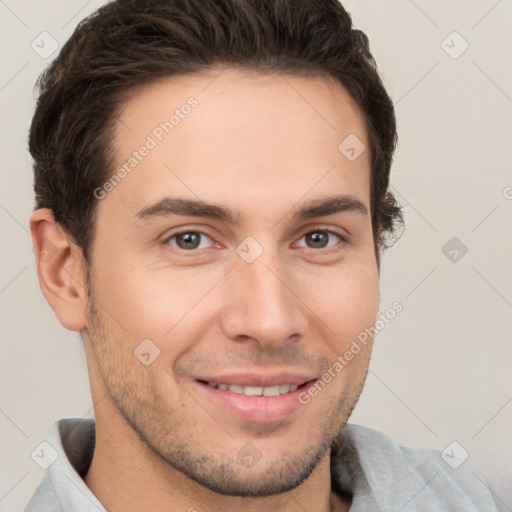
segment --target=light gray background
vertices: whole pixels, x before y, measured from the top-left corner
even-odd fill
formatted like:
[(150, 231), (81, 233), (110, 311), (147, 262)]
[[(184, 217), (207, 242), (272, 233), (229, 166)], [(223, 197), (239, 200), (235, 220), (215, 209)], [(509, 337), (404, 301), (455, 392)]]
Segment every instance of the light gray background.
[[(396, 105), (400, 140), (392, 174), (392, 186), (406, 210), (406, 233), (384, 257), (381, 281), (381, 312), (398, 300), (405, 308), (377, 337), (366, 388), (351, 420), (381, 430), (403, 444), (443, 449), (455, 440), (469, 453), (468, 461), (485, 475), (502, 511), (512, 510), (512, 341), (512, 68), (512, 0), (347, 0), (343, 3), (352, 14), (356, 25), (369, 35), (373, 52), (386, 85)], [(66, 331), (56, 319), (39, 290), (28, 228), (33, 201), (31, 163), (26, 140), (34, 105), (33, 86), (39, 73), (55, 55), (42, 59), (30, 46), (35, 39), (42, 46), (40, 34), (45, 30), (62, 46), (80, 19), (104, 2), (81, 0), (0, 0), (0, 81), (1, 157), (0, 216), (2, 241), (0, 286), (1, 330), (0, 442), (1, 446), (0, 511), (20, 511), (44, 473), (29, 454), (46, 438), (51, 424), (59, 418), (92, 416), (92, 407), (82, 346), (78, 334)], [(454, 263), (441, 250), (455, 236), (469, 249)], [(465, 43), (453, 33), (457, 31), (470, 46), (460, 57), (452, 58), (445, 50), (458, 54)]]

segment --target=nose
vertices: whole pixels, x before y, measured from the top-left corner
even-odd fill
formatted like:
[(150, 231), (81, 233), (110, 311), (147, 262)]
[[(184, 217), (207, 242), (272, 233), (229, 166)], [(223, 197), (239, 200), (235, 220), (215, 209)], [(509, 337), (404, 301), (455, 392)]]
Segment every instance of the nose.
[(253, 340), (265, 348), (272, 348), (283, 344), (296, 342), (305, 335), (308, 324), (306, 314), (307, 308), (298, 285), (289, 270), (275, 258), (261, 256), (250, 264), (239, 258), (226, 278), (225, 287), (225, 300), (221, 315), (222, 331), (233, 340)]

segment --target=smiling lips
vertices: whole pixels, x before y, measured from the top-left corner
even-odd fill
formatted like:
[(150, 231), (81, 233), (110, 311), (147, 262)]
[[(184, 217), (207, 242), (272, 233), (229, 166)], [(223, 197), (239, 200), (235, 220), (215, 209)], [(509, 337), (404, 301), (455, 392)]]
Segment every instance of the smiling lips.
[(316, 378), (307, 374), (302, 374), (282, 372), (272, 375), (252, 374), (248, 372), (235, 375), (224, 375), (216, 377), (206, 377), (195, 380), (202, 393), (206, 393), (209, 404), (217, 406), (239, 419), (250, 422), (263, 423), (282, 421), (293, 413), (301, 404), (297, 398), (301, 391), (315, 382)]

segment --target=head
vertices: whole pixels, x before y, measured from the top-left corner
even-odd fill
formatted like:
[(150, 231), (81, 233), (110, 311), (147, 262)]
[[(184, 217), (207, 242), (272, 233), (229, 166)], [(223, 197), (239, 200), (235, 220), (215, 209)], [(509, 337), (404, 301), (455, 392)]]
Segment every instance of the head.
[[(380, 256), (402, 215), (387, 185), (397, 137), (393, 105), (382, 84), (365, 35), (352, 27), (350, 16), (336, 0), (273, 1), (269, 0), (127, 0), (111, 2), (82, 22), (39, 81), (40, 94), (28, 144), (34, 160), (36, 209), (30, 225), (36, 244), (52, 243), (54, 257), (37, 267), (43, 292), (64, 327), (81, 332), (85, 344), (93, 395), (108, 394), (95, 410), (97, 421), (117, 421), (134, 431), (151, 456), (216, 492), (241, 496), (274, 494), (296, 487), (313, 471), (352, 412), (361, 391), (369, 364), (371, 341), (306, 405), (296, 397), (329, 370), (363, 330), (374, 324), (378, 310)], [(259, 397), (243, 411), (210, 384), (275, 388), (276, 381), (304, 386), (272, 413)], [(250, 452), (254, 464), (243, 464), (244, 451)]]

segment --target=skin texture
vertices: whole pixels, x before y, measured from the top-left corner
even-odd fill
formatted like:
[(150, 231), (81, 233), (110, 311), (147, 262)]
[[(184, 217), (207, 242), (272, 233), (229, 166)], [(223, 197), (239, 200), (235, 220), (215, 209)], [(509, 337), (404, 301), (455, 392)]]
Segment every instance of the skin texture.
[[(47, 262), (38, 255), (37, 267), (41, 289), (62, 325), (83, 336), (95, 411), (97, 441), (93, 461), (84, 480), (108, 511), (165, 510), (258, 510), (308, 511), (348, 510), (350, 500), (342, 500), (331, 491), (329, 463), (330, 443), (349, 418), (363, 387), (371, 352), (371, 342), (316, 396), (279, 422), (246, 421), (210, 400), (196, 381), (197, 377), (243, 372), (263, 373), (298, 372), (319, 377), (343, 354), (361, 331), (375, 323), (378, 306), (378, 276), (370, 215), (351, 210), (297, 221), (292, 215), (305, 203), (335, 195), (347, 195), (359, 200), (370, 211), (370, 155), (367, 149), (352, 163), (337, 148), (349, 134), (354, 134), (369, 147), (362, 115), (343, 87), (332, 79), (250, 73), (229, 69), (171, 78), (136, 89), (124, 104), (115, 130), (115, 154), (119, 168), (173, 112), (193, 96), (198, 103), (98, 204), (89, 293), (80, 252), (56, 223), (49, 210), (35, 210), (31, 220), (32, 242), (42, 249), (52, 242), (55, 254)], [(211, 202), (239, 214), (235, 222), (181, 215), (139, 218), (136, 213), (167, 196)], [(158, 357), (147, 367), (133, 353), (145, 338), (161, 350)], [(250, 235), (263, 251), (253, 263), (246, 262), (235, 249)], [(198, 249), (184, 249), (182, 237), (169, 238), (178, 231), (204, 232)], [(240, 464), (236, 454), (248, 446), (256, 447), (260, 459), (250, 467)], [(314, 244), (306, 234), (314, 232), (329, 238), (325, 248)]]

